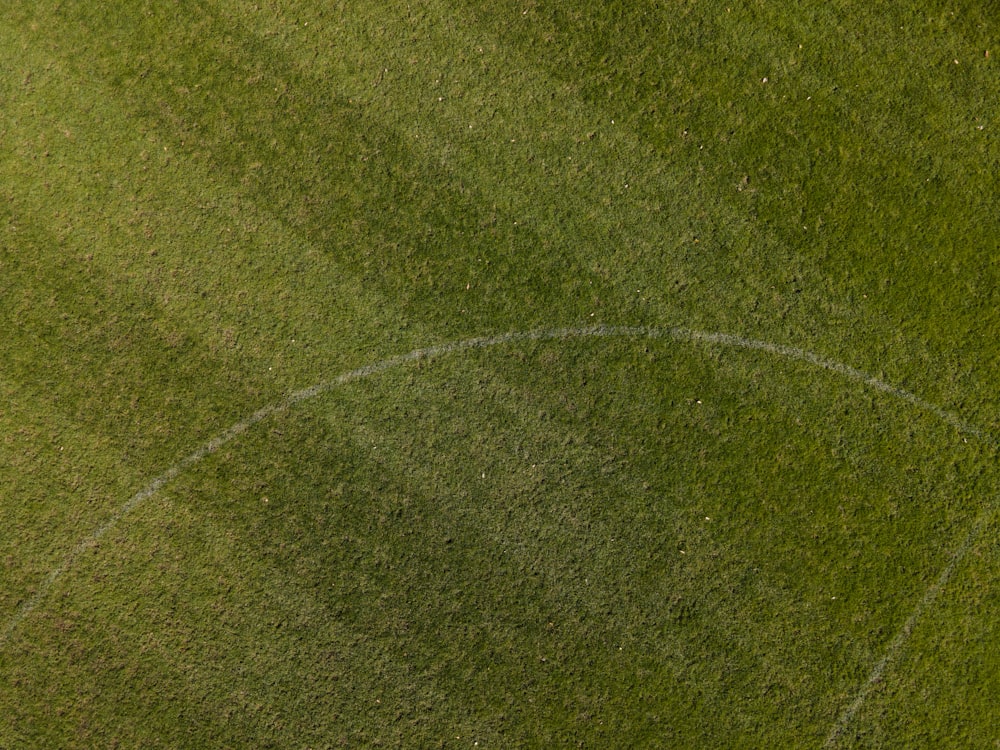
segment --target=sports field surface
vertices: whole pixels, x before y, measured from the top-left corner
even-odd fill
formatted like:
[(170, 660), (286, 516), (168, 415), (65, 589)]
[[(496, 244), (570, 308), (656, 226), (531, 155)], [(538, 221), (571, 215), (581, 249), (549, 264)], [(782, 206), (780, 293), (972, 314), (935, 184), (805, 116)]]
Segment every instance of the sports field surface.
[(0, 748), (993, 747), (1000, 741), (1000, 139), (1000, 15), (992, 2), (544, 1), (371, 3), (326, 0), (3, 0), (0, 24)]

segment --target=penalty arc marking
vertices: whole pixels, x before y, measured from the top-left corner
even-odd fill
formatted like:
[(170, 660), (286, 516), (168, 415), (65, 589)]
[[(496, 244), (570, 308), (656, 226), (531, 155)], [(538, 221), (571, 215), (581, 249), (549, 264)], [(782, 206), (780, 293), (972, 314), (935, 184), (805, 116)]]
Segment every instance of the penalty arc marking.
[[(472, 338), (419, 349), (343, 373), (334, 378), (294, 392), (277, 402), (259, 409), (202, 445), (156, 477), (117, 508), (106, 521), (73, 548), (38, 586), (34, 594), (22, 603), (0, 632), (0, 649), (7, 644), (18, 627), (43, 601), (56, 583), (81, 556), (128, 515), (179, 475), (271, 415), (285, 411), (297, 404), (317, 397), (341, 385), (369, 377), (414, 361), (465, 351), (521, 342), (615, 337), (661, 339), (757, 351), (804, 362), (845, 377), (874, 390), (888, 394), (934, 415), (963, 434), (983, 438), (983, 431), (955, 414), (860, 370), (799, 348), (718, 332), (705, 332), (677, 327), (592, 326), (588, 327), (543, 329)], [(981, 512), (970, 530), (950, 556), (948, 562), (925, 593), (848, 705), (840, 714), (827, 737), (824, 747), (834, 746), (853, 719), (874, 687), (905, 645), (918, 620), (937, 598), (992, 512), (991, 505)]]

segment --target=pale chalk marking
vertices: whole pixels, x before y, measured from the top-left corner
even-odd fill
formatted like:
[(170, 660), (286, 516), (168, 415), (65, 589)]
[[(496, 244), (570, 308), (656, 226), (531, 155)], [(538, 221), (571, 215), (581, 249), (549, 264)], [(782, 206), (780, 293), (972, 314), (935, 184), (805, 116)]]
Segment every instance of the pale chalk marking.
[[(15, 630), (40, 604), (63, 574), (126, 516), (179, 475), (271, 415), (284, 411), (301, 402), (315, 398), (341, 385), (369, 377), (414, 361), (511, 343), (581, 338), (622, 337), (669, 339), (763, 352), (809, 364), (843, 376), (874, 390), (893, 396), (931, 414), (965, 435), (983, 437), (983, 431), (963, 420), (957, 415), (860, 370), (799, 348), (717, 332), (706, 332), (676, 327), (593, 326), (587, 327), (546, 329), (473, 338), (422, 348), (344, 373), (334, 378), (294, 392), (282, 400), (260, 409), (210, 440), (166, 470), (115, 510), (107, 521), (72, 549), (41, 583), (33, 595), (24, 601), (0, 631), (0, 647), (6, 645)], [(918, 620), (933, 603), (970, 547), (991, 512), (984, 511), (905, 622), (850, 704), (839, 717), (826, 740), (825, 746), (833, 746), (847, 728), (870, 693), (907, 642)]]
[(950, 579), (954, 571), (966, 554), (992, 515), (994, 509), (988, 508), (979, 514), (970, 530), (959, 545), (951, 554), (947, 563), (908, 617), (887, 648), (881, 659), (877, 662), (849, 705), (844, 709), (832, 727), (824, 743), (823, 748), (831, 748), (835, 747), (858, 713), (874, 688), (881, 683), (887, 667), (897, 659), (900, 652), (910, 637), (919, 619), (933, 604)]

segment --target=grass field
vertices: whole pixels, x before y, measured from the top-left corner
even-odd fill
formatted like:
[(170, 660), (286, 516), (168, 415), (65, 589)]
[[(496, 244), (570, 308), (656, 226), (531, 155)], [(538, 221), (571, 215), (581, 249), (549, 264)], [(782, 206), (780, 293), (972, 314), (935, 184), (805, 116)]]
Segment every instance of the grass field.
[(0, 747), (986, 747), (1000, 744), (998, 388), (1000, 384), (1000, 164), (997, 6), (963, 0), (882, 3), (432, 1), (406, 5), (294, 0), (5, 0), (0, 18)]

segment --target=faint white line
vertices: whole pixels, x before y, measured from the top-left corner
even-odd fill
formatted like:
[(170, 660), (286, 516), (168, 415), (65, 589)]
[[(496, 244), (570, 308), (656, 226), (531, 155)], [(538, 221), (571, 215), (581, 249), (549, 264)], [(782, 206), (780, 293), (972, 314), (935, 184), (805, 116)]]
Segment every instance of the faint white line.
[[(38, 607), (57, 581), (85, 551), (89, 550), (128, 514), (184, 471), (219, 449), (267, 417), (355, 380), (363, 379), (413, 361), (516, 342), (594, 337), (625, 337), (669, 339), (757, 351), (804, 362), (843, 376), (874, 390), (896, 397), (937, 417), (963, 434), (982, 438), (983, 432), (955, 414), (860, 370), (799, 348), (717, 332), (704, 332), (676, 327), (593, 326), (545, 329), (474, 338), (422, 348), (344, 373), (334, 378), (294, 392), (279, 402), (262, 408), (213, 438), (167, 469), (115, 510), (107, 520), (66, 555), (8, 621), (0, 634), (0, 647), (4, 647), (21, 622)], [(832, 728), (824, 746), (832, 746), (850, 723), (873, 688), (904, 646), (919, 618), (933, 603), (990, 514), (985, 510), (906, 621), (851, 703)]]
[(917, 622), (925, 612), (934, 602), (971, 546), (992, 514), (992, 508), (988, 508), (979, 514), (972, 527), (959, 545), (951, 554), (947, 563), (911, 613), (895, 636), (882, 657), (876, 664), (852, 701), (840, 715), (832, 727), (824, 743), (823, 748), (833, 748), (854, 718), (871, 692), (882, 680), (886, 668), (895, 660), (909, 638)]
[(705, 333), (682, 329), (667, 329), (671, 335), (681, 338), (747, 349), (763, 351), (785, 357), (802, 361), (845, 376), (875, 390), (894, 396), (936, 416), (962, 433), (977, 437), (982, 437), (982, 431), (951, 412), (941, 408), (903, 389), (896, 387), (869, 374), (847, 365), (823, 358), (811, 352), (802, 349), (720, 333)]

